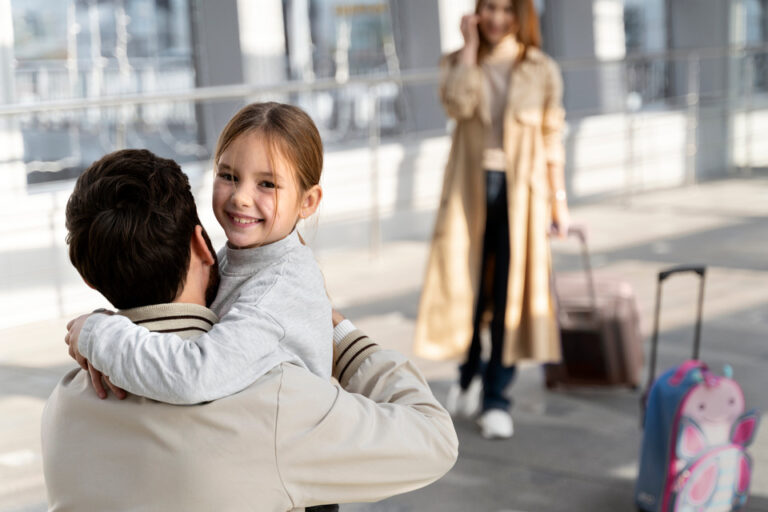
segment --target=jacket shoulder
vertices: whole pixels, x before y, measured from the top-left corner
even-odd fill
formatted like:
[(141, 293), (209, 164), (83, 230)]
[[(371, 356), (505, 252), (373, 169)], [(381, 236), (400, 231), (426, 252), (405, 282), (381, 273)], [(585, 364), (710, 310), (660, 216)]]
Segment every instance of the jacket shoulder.
[(341, 389), (329, 381), (314, 374), (305, 368), (288, 362), (280, 363), (279, 372), (280, 384), (277, 398), (278, 402), (278, 425), (281, 430), (281, 434), (290, 437), (297, 432), (302, 432), (321, 421), (336, 402)]
[(439, 63), (440, 67), (451, 67), (455, 66), (458, 62), (460, 50), (455, 50), (455, 51), (443, 54), (440, 59)]
[(555, 59), (540, 49), (535, 47), (529, 47), (527, 51), (527, 59), (540, 65), (549, 70), (559, 72), (559, 66)]

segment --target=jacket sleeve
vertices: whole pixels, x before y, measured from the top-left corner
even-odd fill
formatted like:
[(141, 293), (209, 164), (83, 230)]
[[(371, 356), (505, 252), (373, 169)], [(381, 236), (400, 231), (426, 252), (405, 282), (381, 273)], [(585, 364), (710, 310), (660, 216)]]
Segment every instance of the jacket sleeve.
[(565, 156), (563, 138), (563, 130), (565, 123), (565, 111), (562, 104), (563, 92), (563, 82), (559, 67), (552, 59), (547, 59), (545, 77), (545, 97), (542, 128), (547, 164), (563, 166), (565, 162)]
[(236, 393), (251, 384), (259, 377), (283, 361), (299, 362), (295, 358), (279, 344), (285, 333), (280, 323), (256, 303), (246, 296), (239, 298), (227, 314), (208, 332), (194, 338), (184, 339), (173, 333), (151, 332), (122, 316), (92, 315), (85, 323), (78, 341), (78, 350), (97, 369), (109, 377), (114, 384), (134, 394), (173, 404), (193, 404), (212, 400)]
[(442, 58), (440, 65), (440, 79), (439, 96), (447, 115), (452, 118), (459, 120), (471, 118), (479, 107), (481, 99), (482, 72), (479, 66), (468, 66), (459, 62), (451, 55)]
[(329, 503), (374, 501), (422, 487), (440, 478), (455, 464), (458, 451), (458, 442), (451, 419), (432, 394), (424, 378), (412, 363), (399, 353), (383, 350), (359, 331), (353, 331), (335, 349), (334, 375), (342, 386), (325, 382), (306, 372), (295, 371), (283, 375), (278, 408), (276, 447), (277, 465), (285, 488), (295, 507)]

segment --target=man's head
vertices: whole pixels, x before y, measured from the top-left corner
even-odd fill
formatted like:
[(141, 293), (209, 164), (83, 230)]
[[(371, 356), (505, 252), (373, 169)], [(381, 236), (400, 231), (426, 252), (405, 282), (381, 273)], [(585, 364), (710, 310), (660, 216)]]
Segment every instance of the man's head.
[(122, 150), (110, 154), (93, 163), (78, 179), (66, 207), (66, 223), (70, 260), (87, 283), (99, 291), (117, 308), (121, 309), (172, 302), (178, 298), (185, 286), (188, 273), (197, 253), (211, 252), (205, 259), (211, 263), (205, 295), (207, 305), (214, 299), (218, 282), (218, 270), (210, 240), (200, 225), (195, 203), (187, 177), (174, 161), (161, 158), (146, 150)]

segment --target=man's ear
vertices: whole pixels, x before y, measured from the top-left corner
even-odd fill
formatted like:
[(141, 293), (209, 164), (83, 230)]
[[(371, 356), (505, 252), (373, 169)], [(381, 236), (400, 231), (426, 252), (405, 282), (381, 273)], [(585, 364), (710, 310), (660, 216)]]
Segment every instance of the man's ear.
[(214, 264), (215, 260), (210, 250), (203, 234), (203, 230), (202, 226), (198, 224), (195, 227), (190, 243), (191, 254), (195, 255), (205, 264), (210, 266)]
[(303, 194), (303, 196), (300, 208), (300, 218), (304, 219), (309, 217), (315, 213), (319, 205), (323, 195), (322, 188), (320, 185), (315, 185)]

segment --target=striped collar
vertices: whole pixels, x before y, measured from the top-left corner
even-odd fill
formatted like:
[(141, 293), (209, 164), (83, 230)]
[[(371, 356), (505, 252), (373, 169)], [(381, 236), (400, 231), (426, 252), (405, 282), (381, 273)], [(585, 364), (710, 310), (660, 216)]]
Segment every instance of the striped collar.
[(174, 333), (183, 338), (193, 337), (209, 331), (218, 320), (217, 316), (207, 308), (196, 304), (184, 303), (168, 303), (121, 310), (117, 313), (125, 316), (136, 324), (155, 332)]

